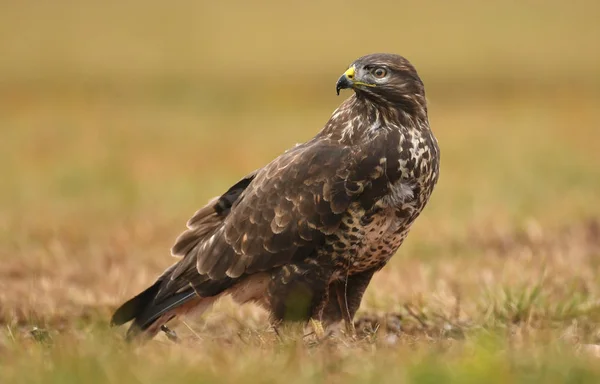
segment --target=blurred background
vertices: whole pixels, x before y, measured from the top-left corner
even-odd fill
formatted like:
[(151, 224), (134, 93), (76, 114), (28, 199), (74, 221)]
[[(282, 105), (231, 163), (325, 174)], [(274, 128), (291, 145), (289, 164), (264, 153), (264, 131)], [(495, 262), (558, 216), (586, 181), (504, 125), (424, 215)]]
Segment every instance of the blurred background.
[[(390, 268), (381, 272), (370, 289), (365, 308), (392, 308), (418, 296), (448, 300), (453, 286), (476, 299), (482, 282), (495, 287), (523, 283), (542, 275), (556, 277), (556, 285), (585, 278), (586, 292), (596, 292), (597, 248), (551, 248), (564, 231), (592, 233), (600, 210), (600, 2), (596, 1), (317, 1), (76, 1), (3, 1), (0, 5), (0, 310), (6, 323), (48, 323), (101, 311), (103, 320), (120, 301), (144, 287), (171, 262), (169, 248), (191, 214), (209, 199), (296, 143), (312, 138), (347, 94), (335, 95), (335, 82), (348, 64), (361, 55), (381, 51), (403, 54), (416, 66), (427, 88), (431, 124), (442, 149), (441, 179), (430, 203)], [(523, 237), (544, 243), (546, 247), (521, 254), (508, 246)]]

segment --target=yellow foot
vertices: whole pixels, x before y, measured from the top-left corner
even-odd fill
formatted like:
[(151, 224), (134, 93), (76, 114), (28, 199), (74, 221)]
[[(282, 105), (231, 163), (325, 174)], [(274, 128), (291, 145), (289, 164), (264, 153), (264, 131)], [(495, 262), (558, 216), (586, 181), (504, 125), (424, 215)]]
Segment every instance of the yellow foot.
[(353, 321), (345, 321), (346, 333), (348, 337), (355, 339), (357, 336), (356, 329), (354, 325)]
[(310, 321), (311, 324), (314, 332), (317, 339), (320, 340), (324, 339), (326, 335), (325, 332), (324, 328), (321, 321), (314, 319), (311, 318)]

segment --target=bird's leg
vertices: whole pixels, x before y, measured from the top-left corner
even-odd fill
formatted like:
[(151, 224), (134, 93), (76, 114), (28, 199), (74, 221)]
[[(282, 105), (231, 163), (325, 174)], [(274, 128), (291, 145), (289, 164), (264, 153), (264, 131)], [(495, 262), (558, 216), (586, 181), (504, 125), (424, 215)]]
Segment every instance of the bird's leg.
[(320, 298), (320, 302), (316, 302), (312, 309), (312, 312), (310, 320), (310, 324), (318, 341), (324, 339), (328, 336), (325, 329), (322, 321), (324, 309), (327, 304), (329, 300), (329, 289), (325, 288)]
[[(325, 330), (321, 321), (314, 318), (311, 318), (309, 322), (313, 330), (313, 333), (316, 337), (317, 341), (320, 341), (324, 339), (328, 336), (325, 331)], [(307, 336), (311, 334), (309, 333), (308, 332)]]
[(329, 300), (323, 311), (323, 321), (328, 326), (344, 321), (348, 332), (353, 335), (355, 333), (353, 319), (360, 305), (364, 293), (373, 275), (379, 268), (375, 267), (365, 271), (352, 275), (347, 276), (345, 281), (340, 280), (332, 282), (329, 286), (329, 296), (335, 296), (336, 300)]
[(273, 276), (268, 291), (269, 303), (272, 314), (273, 321), (293, 321), (308, 322), (311, 318), (320, 322), (326, 302), (328, 282), (332, 272), (331, 268), (315, 263), (304, 263), (302, 264), (292, 264), (281, 267)]
[(351, 314), (348, 305), (348, 299), (346, 291), (348, 278), (343, 282), (338, 282), (334, 285), (336, 293), (337, 300), (342, 318), (343, 318), (348, 334), (354, 336), (356, 332), (355, 331), (353, 320), (353, 314)]

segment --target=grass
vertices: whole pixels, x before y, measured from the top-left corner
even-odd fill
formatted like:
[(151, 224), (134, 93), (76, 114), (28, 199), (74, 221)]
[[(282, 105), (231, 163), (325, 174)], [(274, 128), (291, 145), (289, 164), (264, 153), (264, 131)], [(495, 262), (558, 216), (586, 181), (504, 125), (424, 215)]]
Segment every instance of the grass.
[[(551, 0), (543, 9), (525, 4), (462, 2), (450, 8), (442, 2), (414, 3), (263, 5), (182, 1), (174, 5), (132, 1), (120, 4), (57, 1), (51, 6), (22, 2), (0, 6), (0, 176), (0, 381), (9, 383), (130, 382), (328, 382), (503, 383), (507, 382), (594, 383), (600, 379), (600, 156), (598, 59), (597, 2), (580, 2), (574, 6)], [(431, 122), (442, 149), (441, 179), (431, 201), (398, 254), (370, 285), (356, 321), (358, 338), (339, 337), (317, 342), (295, 326), (273, 334), (261, 309), (221, 301), (213, 311), (176, 327), (182, 343), (172, 343), (162, 335), (143, 347), (125, 345), (121, 330), (107, 327), (111, 310), (151, 282), (171, 261), (167, 251), (192, 212), (246, 174), (317, 131), (340, 102), (332, 90), (338, 74), (356, 56), (379, 49), (404, 53), (417, 65), (428, 89)]]

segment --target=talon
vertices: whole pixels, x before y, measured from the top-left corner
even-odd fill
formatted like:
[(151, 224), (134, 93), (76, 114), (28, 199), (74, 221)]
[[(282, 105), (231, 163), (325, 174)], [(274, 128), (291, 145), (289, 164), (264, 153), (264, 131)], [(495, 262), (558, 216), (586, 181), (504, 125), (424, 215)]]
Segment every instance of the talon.
[(160, 329), (164, 332), (168, 339), (174, 342), (179, 342), (179, 339), (175, 331), (172, 330), (165, 325), (162, 325)]

